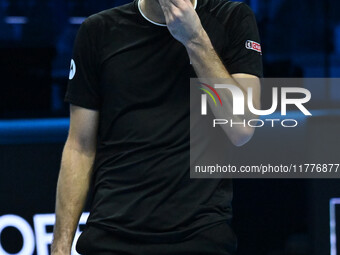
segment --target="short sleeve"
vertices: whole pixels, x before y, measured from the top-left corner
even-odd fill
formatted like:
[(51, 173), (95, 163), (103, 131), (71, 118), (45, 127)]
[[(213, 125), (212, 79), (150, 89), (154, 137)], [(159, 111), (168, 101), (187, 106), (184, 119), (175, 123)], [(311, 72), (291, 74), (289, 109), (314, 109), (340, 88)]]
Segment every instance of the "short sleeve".
[(247, 5), (242, 3), (233, 11), (230, 22), (227, 22), (226, 28), (227, 32), (228, 42), (223, 52), (222, 58), (225, 65), (230, 74), (241, 73), (245, 73), (261, 77), (263, 76), (262, 51), (260, 39), (255, 16), (251, 9)]
[(94, 38), (91, 38), (88, 31), (88, 25), (86, 21), (80, 26), (77, 34), (74, 45), (69, 76), (69, 79), (66, 93), (64, 101), (75, 105), (94, 110), (99, 110), (100, 106), (99, 79), (98, 62), (96, 57), (98, 53), (94, 44)]

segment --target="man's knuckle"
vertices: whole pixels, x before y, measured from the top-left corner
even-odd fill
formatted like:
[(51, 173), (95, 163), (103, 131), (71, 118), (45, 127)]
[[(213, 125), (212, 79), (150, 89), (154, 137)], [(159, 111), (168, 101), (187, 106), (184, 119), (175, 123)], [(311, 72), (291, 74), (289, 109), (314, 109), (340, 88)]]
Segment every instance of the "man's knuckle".
[(176, 19), (180, 19), (183, 18), (183, 13), (179, 11), (174, 11), (174, 16)]

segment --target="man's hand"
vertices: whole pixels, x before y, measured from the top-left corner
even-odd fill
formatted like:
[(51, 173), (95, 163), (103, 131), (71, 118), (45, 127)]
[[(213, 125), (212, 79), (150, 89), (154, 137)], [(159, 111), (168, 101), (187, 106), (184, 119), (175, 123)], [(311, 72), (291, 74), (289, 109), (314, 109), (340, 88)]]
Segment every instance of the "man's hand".
[(170, 32), (174, 38), (186, 46), (190, 43), (195, 41), (205, 34), (205, 32), (203, 28), (200, 20), (190, 0), (158, 0), (161, 6), (165, 16), (167, 26)]

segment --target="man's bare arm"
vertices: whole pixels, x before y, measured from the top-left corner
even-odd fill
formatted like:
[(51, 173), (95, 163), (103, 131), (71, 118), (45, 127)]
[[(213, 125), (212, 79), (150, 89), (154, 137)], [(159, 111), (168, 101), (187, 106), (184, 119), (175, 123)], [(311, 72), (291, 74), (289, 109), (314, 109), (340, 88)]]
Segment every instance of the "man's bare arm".
[[(260, 81), (258, 77), (251, 75), (242, 73), (231, 75), (226, 68), (217, 54), (211, 42), (209, 37), (204, 29), (196, 12), (195, 11), (191, 0), (159, 0), (160, 4), (164, 13), (168, 29), (174, 38), (180, 42), (186, 47), (188, 54), (196, 73), (199, 78), (220, 78), (227, 79), (233, 85), (242, 90), (247, 99), (248, 93), (248, 88), (252, 88), (253, 92), (253, 104), (258, 110), (260, 107)], [(254, 128), (239, 126), (235, 128), (231, 128), (223, 124), (223, 128), (233, 144), (238, 146), (242, 146), (250, 140), (254, 132)], [(235, 121), (239, 121), (239, 117), (232, 115), (232, 94), (226, 89), (219, 90), (222, 100), (226, 106), (222, 108), (211, 107), (216, 118), (223, 119), (227, 118)], [(257, 117), (249, 111), (248, 107), (245, 107), (245, 119), (249, 120)]]
[(96, 141), (98, 125), (98, 119), (99, 115), (98, 111), (90, 110), (72, 105), (70, 107), (70, 126), (67, 140), (63, 150), (61, 165), (57, 187), (56, 210), (56, 223), (54, 229), (54, 238), (51, 251), (53, 255), (70, 255), (72, 243), (78, 223), (81, 214), (85, 204), (89, 188), (94, 160), (96, 152)]
[[(260, 109), (260, 102), (261, 90), (260, 79), (253, 75), (240, 73), (230, 75), (214, 49), (207, 34), (204, 32), (202, 36), (198, 37), (197, 40), (190, 42), (187, 46), (187, 50), (193, 66), (198, 76), (199, 77), (212, 78), (216, 77), (219, 78), (223, 78), (228, 81), (228, 84), (231, 84), (239, 88), (243, 91), (245, 98), (248, 98), (248, 88), (252, 88), (253, 94), (253, 104), (256, 109)], [(242, 122), (242, 119), (249, 120), (259, 117), (251, 113), (246, 103), (244, 108), (246, 113), (241, 117), (234, 115), (233, 116), (232, 95), (228, 89), (220, 89), (219, 93), (224, 103), (224, 107), (210, 107), (215, 117), (219, 119), (230, 119), (235, 122)], [(238, 125), (237, 127), (231, 127), (228, 125), (223, 125), (223, 128), (233, 144), (237, 146), (242, 146), (250, 140), (254, 134), (255, 128), (247, 126)]]

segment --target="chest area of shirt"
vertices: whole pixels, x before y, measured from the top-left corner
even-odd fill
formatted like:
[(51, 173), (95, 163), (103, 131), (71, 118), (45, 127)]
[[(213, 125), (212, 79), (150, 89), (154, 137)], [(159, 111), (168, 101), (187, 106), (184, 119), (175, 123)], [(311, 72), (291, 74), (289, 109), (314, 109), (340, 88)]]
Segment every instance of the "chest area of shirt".
[[(128, 71), (135, 71), (137, 74), (139, 69), (144, 72), (167, 71), (186, 68), (191, 64), (189, 58), (188, 54), (185, 48), (181, 43), (174, 39), (166, 27), (162, 27), (154, 30), (141, 27), (133, 29), (130, 27), (119, 27), (108, 30), (106, 38), (100, 47), (100, 53), (99, 57), (102, 71), (113, 71), (112, 66), (116, 67), (117, 72)], [(200, 17), (201, 22), (209, 37), (209, 38), (218, 54), (222, 54), (226, 42), (223, 27), (212, 17), (203, 13)]]
[(139, 31), (135, 34), (130, 34), (134, 31), (119, 31), (105, 42), (101, 50), (100, 58), (101, 70), (104, 75), (108, 75), (114, 78), (118, 78), (127, 74), (133, 75), (137, 78), (142, 78), (142, 76), (154, 75), (158, 74), (161, 75), (188, 67), (190, 63), (189, 57), (184, 46), (177, 41), (166, 31), (153, 34), (147, 31), (144, 34)]

